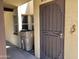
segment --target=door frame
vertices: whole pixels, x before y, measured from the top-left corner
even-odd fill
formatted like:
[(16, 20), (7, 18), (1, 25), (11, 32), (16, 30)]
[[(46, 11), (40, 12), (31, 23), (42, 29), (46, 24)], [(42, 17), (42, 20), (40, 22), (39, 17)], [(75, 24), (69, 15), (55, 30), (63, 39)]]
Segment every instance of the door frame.
[[(64, 16), (63, 17), (64, 17), (64, 20), (63, 20), (64, 24), (63, 24), (63, 27), (64, 27), (63, 32), (64, 34), (63, 34), (64, 39), (63, 39), (64, 41), (63, 41), (63, 46), (65, 46), (65, 0), (64, 0)], [(52, 1), (50, 0), (50, 1), (47, 1), (40, 4), (40, 7), (41, 7), (41, 5), (44, 5), (45, 6), (46, 5), (52, 4), (53, 2), (55, 2), (55, 1)], [(41, 41), (40, 41), (40, 53), (41, 53)], [(65, 54), (64, 52), (65, 52), (65, 48), (63, 48), (64, 51), (63, 51), (63, 54)], [(41, 34), (40, 34), (40, 37), (41, 37)], [(63, 55), (64, 58), (65, 59), (64, 55)], [(41, 18), (40, 16), (39, 17)], [(40, 25), (41, 28), (41, 25)], [(40, 10), (40, 9), (39, 9)], [(41, 30), (41, 29), (40, 30)], [(41, 32), (41, 31), (40, 31)], [(40, 39), (41, 40), (41, 39)]]

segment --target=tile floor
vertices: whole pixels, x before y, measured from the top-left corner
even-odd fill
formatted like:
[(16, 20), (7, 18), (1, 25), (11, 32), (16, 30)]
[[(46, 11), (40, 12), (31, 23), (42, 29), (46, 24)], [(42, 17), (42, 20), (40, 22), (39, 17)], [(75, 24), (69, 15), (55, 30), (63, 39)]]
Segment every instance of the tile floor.
[(8, 58), (6, 59), (37, 59), (35, 56), (21, 49), (16, 47), (13, 45), (9, 43), (8, 42), (6, 48), (7, 46), (7, 52)]

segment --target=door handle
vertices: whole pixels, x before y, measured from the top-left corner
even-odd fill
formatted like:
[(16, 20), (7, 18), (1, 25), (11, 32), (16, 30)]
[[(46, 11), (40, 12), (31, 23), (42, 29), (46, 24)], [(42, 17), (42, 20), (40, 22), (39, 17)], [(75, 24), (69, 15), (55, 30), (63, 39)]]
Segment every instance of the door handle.
[(63, 38), (63, 33), (54, 33), (61, 38)]
[(60, 33), (60, 38), (63, 38), (63, 33)]

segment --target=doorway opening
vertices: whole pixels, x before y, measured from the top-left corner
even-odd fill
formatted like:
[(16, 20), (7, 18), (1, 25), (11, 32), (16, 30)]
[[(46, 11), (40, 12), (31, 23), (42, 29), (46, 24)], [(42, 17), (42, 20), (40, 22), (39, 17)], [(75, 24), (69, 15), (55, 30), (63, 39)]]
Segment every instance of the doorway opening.
[[(30, 1), (20, 6), (12, 8), (11, 6), (11, 8), (9, 7), (4, 8), (4, 15), (5, 27), (6, 39), (6, 43), (7, 55), (8, 55), (7, 59), (27, 59), (25, 58), (30, 59), (36, 59), (35, 55), (34, 52), (35, 54), (34, 47), (35, 49), (34, 42), (34, 18), (32, 10), (33, 11), (32, 7), (33, 9), (33, 1)], [(31, 11), (30, 9), (31, 7)]]

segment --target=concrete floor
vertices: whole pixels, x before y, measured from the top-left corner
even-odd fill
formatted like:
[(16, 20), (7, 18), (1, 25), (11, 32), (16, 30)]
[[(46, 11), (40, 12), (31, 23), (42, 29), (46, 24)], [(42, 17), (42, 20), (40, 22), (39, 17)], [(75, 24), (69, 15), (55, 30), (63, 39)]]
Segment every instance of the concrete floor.
[(37, 58), (33, 55), (21, 49), (16, 47), (13, 45), (9, 43), (8, 43), (6, 47), (7, 47), (7, 51), (8, 59), (35, 59)]

